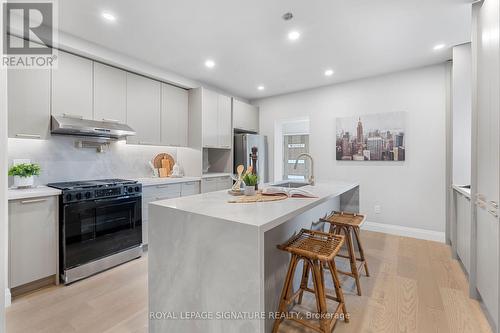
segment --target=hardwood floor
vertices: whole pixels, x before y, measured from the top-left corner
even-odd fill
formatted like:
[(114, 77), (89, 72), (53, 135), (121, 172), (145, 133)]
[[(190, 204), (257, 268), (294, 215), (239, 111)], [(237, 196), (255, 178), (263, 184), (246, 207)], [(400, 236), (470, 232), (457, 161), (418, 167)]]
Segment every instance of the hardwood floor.
[[(451, 259), (449, 247), (444, 244), (371, 232), (361, 232), (371, 276), (361, 278), (362, 296), (356, 296), (354, 280), (341, 276), (348, 310), (351, 316), (350, 323), (339, 322), (333, 332), (384, 332), (448, 332), (452, 333), (467, 332), (492, 332), (477, 301), (469, 299), (467, 281), (457, 261)], [(52, 333), (65, 332), (125, 332), (147, 332), (147, 256), (66, 287), (50, 287), (19, 298), (7, 310), (7, 333), (48, 332)], [(314, 332), (286, 320), (280, 327), (280, 332)], [(315, 309), (314, 298), (305, 293), (303, 305), (295, 308), (303, 311)]]

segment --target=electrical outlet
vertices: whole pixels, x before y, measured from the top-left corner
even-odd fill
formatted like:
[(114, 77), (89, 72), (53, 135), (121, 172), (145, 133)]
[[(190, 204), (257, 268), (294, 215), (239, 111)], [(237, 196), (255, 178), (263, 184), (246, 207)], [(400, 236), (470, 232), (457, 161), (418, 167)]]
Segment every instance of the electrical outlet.
[(381, 212), (381, 206), (378, 204), (374, 206), (374, 210), (376, 214), (380, 214)]

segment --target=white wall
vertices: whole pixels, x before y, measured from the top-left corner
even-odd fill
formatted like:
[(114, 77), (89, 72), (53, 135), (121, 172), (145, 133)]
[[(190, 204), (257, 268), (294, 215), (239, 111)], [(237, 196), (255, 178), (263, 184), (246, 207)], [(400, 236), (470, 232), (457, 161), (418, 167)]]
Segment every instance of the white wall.
[(472, 107), (472, 69), (471, 46), (469, 43), (453, 47), (452, 91), (453, 145), (453, 183), (460, 185), (469, 185), (471, 180), (471, 131), (472, 127), (471, 123)]
[[(445, 227), (445, 171), (446, 146), (445, 142), (446, 88), (446, 70), (444, 64), (345, 83), (306, 91), (254, 101), (260, 108), (260, 133), (269, 137), (270, 179), (274, 177), (273, 169), (274, 161), (274, 136), (275, 124), (290, 118), (294, 119), (306, 117), (310, 118), (310, 151), (315, 160), (316, 178), (320, 183), (322, 179), (335, 179), (358, 180), (360, 184), (360, 210), (368, 215), (368, 221), (443, 232)], [(407, 111), (406, 140), (406, 162), (359, 162), (335, 161), (335, 117), (341, 117), (393, 111)], [(375, 214), (374, 205), (381, 205), (381, 214)]]

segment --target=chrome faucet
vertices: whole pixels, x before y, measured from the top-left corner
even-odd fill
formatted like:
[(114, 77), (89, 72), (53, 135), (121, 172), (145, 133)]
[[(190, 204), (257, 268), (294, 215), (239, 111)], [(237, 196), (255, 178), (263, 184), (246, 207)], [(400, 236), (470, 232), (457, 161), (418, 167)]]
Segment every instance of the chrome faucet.
[(313, 159), (311, 155), (307, 153), (301, 153), (301, 154), (297, 156), (294, 166), (294, 170), (295, 168), (296, 170), (298, 163), (300, 157), (304, 156), (309, 158), (311, 162), (311, 168), (309, 177), (308, 181), (310, 185), (314, 185), (315, 184), (314, 171), (314, 163)]

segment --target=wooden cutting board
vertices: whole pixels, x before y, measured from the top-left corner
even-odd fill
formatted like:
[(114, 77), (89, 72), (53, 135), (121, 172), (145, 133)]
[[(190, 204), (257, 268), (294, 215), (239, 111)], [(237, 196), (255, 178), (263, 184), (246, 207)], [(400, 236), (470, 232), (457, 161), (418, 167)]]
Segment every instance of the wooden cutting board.
[(159, 175), (161, 178), (168, 177), (172, 174), (172, 170), (175, 163), (174, 159), (173, 158), (170, 154), (165, 153), (161, 153), (157, 155), (156, 155), (153, 160), (153, 166), (157, 169), (159, 170)]
[(285, 194), (273, 195), (263, 195), (260, 193), (255, 194), (257, 195), (251, 196), (244, 196), (234, 199), (232, 199), (228, 200), (228, 203), (246, 203), (265, 202), (280, 201), (288, 198), (289, 197)]

